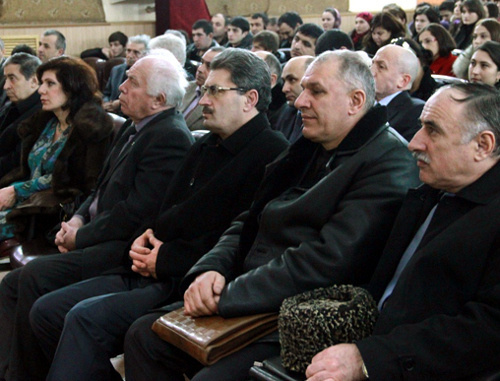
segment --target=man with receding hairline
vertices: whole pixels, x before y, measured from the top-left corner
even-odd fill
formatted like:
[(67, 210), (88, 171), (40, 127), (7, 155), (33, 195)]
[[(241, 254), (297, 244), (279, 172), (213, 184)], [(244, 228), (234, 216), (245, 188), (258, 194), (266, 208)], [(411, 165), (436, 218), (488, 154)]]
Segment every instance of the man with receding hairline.
[(377, 102), (382, 105), (387, 106), (388, 118), (389, 124), (401, 134), (401, 135), (409, 141), (420, 127), (418, 119), (425, 103), (422, 99), (413, 98), (409, 95), (409, 91), (417, 75), (419, 66), (418, 59), (412, 51), (396, 45), (388, 45), (379, 49), (373, 59), (371, 70), (375, 80), (376, 98)]
[[(216, 246), (205, 254), (189, 271), (179, 286), (184, 293), (184, 313), (191, 317), (217, 315), (225, 318), (267, 312), (278, 312), (284, 298), (307, 290), (339, 283), (362, 284), (370, 277), (407, 188), (418, 184), (415, 163), (399, 135), (387, 126), (385, 109), (374, 107), (373, 79), (367, 66), (355, 52), (326, 52), (309, 66), (302, 80), (303, 90), (295, 103), (304, 116), (303, 136), (267, 168), (265, 177), (250, 208), (235, 219), (219, 240)], [(248, 371), (254, 362), (279, 353), (278, 333), (271, 334), (206, 368), (151, 332), (151, 325), (162, 313), (158, 312), (147, 315), (134, 323), (128, 331), (125, 344), (126, 376), (128, 381), (153, 379), (184, 380), (183, 372), (193, 381), (239, 381), (248, 379)]]

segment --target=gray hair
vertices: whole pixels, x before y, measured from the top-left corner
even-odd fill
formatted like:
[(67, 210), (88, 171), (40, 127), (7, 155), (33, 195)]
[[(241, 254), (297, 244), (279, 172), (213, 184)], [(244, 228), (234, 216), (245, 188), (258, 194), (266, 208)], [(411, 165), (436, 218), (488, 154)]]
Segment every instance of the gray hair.
[(455, 102), (464, 104), (463, 114), (465, 118), (462, 128), (462, 143), (467, 144), (479, 134), (484, 131), (491, 131), (495, 137), (495, 148), (493, 152), (494, 156), (500, 156), (500, 93), (494, 87), (479, 83), (454, 83), (441, 88), (436, 93), (450, 89), (459, 91), (465, 96), (460, 98), (451, 97)]
[(231, 75), (231, 81), (238, 87), (242, 88), (245, 92), (252, 89), (256, 89), (260, 97), (255, 108), (260, 112), (266, 112), (271, 101), (271, 76), (269, 68), (265, 62), (250, 51), (238, 48), (227, 48), (213, 59), (210, 66), (210, 70), (227, 70)]
[(4, 68), (10, 64), (14, 64), (19, 65), (19, 69), (20, 73), (24, 76), (26, 80), (28, 80), (35, 75), (38, 67), (42, 64), (41, 60), (37, 57), (30, 54), (21, 52), (22, 53), (17, 53), (7, 58), (3, 66)]
[(143, 44), (145, 46), (144, 53), (147, 54), (149, 53), (149, 44), (151, 39), (150, 36), (149, 36), (145, 34), (140, 34), (142, 35), (138, 35), (130, 37), (129, 38), (127, 43)]
[(174, 55), (181, 65), (184, 65), (186, 60), (186, 44), (184, 40), (177, 36), (173, 34), (166, 34), (155, 37), (150, 41), (149, 46), (150, 49), (165, 49), (169, 51)]
[(369, 110), (375, 103), (375, 86), (374, 79), (369, 67), (363, 59), (355, 52), (347, 50), (338, 50), (334, 51), (326, 51), (317, 57), (312, 64), (312, 66), (318, 65), (333, 60), (339, 63), (338, 71), (335, 73), (336, 79), (345, 84), (348, 92), (356, 89), (360, 89), (365, 93), (366, 99), (364, 107), (365, 111)]
[(62, 33), (57, 30), (53, 29), (47, 29), (43, 34), (43, 36), (48, 36), (52, 35), (56, 36), (56, 38), (55, 47), (58, 49), (62, 49), (64, 53), (65, 52), (66, 46), (66, 39), (64, 35)]
[(147, 85), (147, 94), (153, 96), (157, 96), (161, 94), (165, 94), (166, 100), (166, 105), (179, 108), (182, 103), (188, 83), (185, 76), (185, 72), (183, 68), (176, 58), (171, 52), (165, 50), (160, 54), (153, 54), (140, 59), (143, 60), (155, 60), (154, 64), (148, 72)]

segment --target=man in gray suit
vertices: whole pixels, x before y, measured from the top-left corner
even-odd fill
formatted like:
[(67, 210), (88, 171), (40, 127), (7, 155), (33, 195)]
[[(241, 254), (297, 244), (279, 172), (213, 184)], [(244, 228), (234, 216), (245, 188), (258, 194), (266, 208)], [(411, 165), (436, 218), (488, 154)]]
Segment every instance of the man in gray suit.
[(210, 72), (210, 64), (214, 57), (224, 50), (224, 47), (213, 47), (204, 54), (201, 59), (201, 63), (196, 72), (196, 77), (195, 81), (191, 81), (188, 86), (180, 110), (183, 114), (188, 127), (191, 131), (203, 129), (203, 122), (202, 107), (198, 105), (199, 101), (202, 97), (201, 92), (201, 87), (205, 82)]
[(83, 204), (69, 222), (63, 224), (56, 237), (56, 242), (61, 252), (67, 253), (39, 257), (23, 267), (9, 273), (0, 284), (0, 319), (6, 324), (0, 334), (0, 379), (14, 379), (39, 380), (48, 371), (48, 364), (42, 361), (43, 355), (30, 327), (29, 314), (33, 304), (41, 295), (65, 286), (100, 274), (121, 264), (122, 254), (129, 240), (145, 219), (157, 215), (164, 192), (191, 146), (193, 139), (182, 117), (176, 110), (181, 102), (187, 82), (181, 65), (169, 51), (160, 56), (155, 55), (138, 60), (128, 72), (128, 78), (120, 87), (120, 101), (123, 111), (130, 117), (117, 136), (99, 177), (96, 189)]

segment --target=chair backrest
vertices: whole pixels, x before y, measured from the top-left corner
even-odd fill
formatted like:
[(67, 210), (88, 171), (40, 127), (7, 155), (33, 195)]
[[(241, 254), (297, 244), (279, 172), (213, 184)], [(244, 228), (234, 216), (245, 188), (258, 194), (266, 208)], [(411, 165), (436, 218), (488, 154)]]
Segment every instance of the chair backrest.
[(87, 57), (83, 58), (84, 63), (85, 62), (95, 70), (97, 78), (99, 85), (99, 90), (101, 91), (104, 89), (103, 82), (104, 71), (106, 63), (106, 61), (100, 58), (96, 57)]
[(108, 112), (108, 114), (112, 117), (113, 121), (113, 136), (115, 136), (118, 132), (126, 120), (127, 119), (114, 113)]

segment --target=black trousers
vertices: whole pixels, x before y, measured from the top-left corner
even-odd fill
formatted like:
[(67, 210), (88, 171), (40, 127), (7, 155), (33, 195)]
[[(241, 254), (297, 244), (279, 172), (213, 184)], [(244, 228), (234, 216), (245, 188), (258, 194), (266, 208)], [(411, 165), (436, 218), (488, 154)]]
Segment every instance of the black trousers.
[(268, 342), (264, 338), (223, 359), (211, 366), (205, 367), (183, 352), (158, 337), (151, 329), (152, 323), (166, 312), (156, 312), (144, 316), (136, 321), (128, 330), (125, 340), (125, 377), (127, 381), (159, 380), (184, 381), (183, 373), (187, 375), (193, 381), (232, 381), (247, 380), (249, 370), (255, 361), (262, 361), (267, 358), (279, 355), (280, 349), (278, 342)]
[(115, 371), (109, 359), (123, 352), (123, 340), (130, 325), (138, 318), (153, 309), (169, 303), (174, 287), (173, 282), (159, 282), (152, 278), (146, 278), (135, 274), (125, 275), (116, 274), (96, 277), (63, 288), (40, 297), (32, 307), (30, 319), (32, 328), (47, 358), (53, 361), (46, 381), (88, 381), (104, 381), (121, 380), (121, 376)]
[[(41, 296), (66, 286), (83, 280), (83, 258), (90, 255), (95, 256), (92, 267), (105, 271), (119, 265), (127, 243), (115, 241), (64, 254), (58, 254), (43, 256), (30, 262), (26, 266), (12, 271), (4, 277), (0, 285), (0, 321), (2, 325), (0, 331), (0, 379), (27, 381), (45, 380), (49, 368), (49, 364), (30, 326), (29, 319), (30, 311), (35, 301)], [(104, 251), (112, 251), (117, 253), (116, 262), (110, 261), (108, 255), (101, 261), (99, 254)]]

